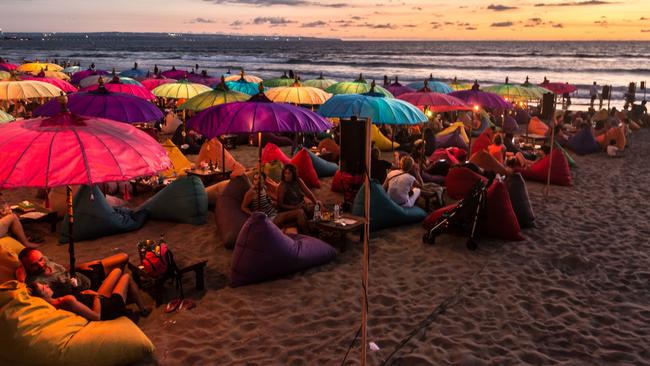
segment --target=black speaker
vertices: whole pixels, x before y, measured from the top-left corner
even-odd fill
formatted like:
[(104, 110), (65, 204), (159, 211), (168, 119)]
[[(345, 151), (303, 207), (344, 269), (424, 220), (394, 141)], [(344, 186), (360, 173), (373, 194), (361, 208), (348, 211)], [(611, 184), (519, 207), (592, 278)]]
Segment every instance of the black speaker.
[(646, 83), (645, 81), (641, 81), (640, 84), (640, 88), (638, 89), (642, 90), (645, 90), (646, 88)]
[(630, 82), (628, 88), (628, 94), (634, 96), (636, 92), (636, 83), (632, 82)]
[(555, 107), (555, 98), (554, 94), (550, 93), (546, 93), (543, 95), (542, 104), (541, 114), (542, 120), (543, 120), (547, 121), (552, 119), (554, 115)]
[(610, 99), (610, 92), (611, 90), (609, 85), (604, 85), (602, 89), (602, 94), (601, 92), (602, 98), (603, 99)]
[(365, 168), (365, 163), (367, 158), (366, 151), (366, 124), (370, 122), (366, 119), (360, 119), (353, 118), (349, 119), (341, 119), (339, 123), (340, 129), (340, 170), (354, 175), (360, 175), (364, 174)]

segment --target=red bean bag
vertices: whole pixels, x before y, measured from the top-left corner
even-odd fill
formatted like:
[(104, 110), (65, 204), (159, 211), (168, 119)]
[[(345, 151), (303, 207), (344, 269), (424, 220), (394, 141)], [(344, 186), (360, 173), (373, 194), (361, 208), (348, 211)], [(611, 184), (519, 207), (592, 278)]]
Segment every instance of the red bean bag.
[[(572, 186), (572, 179), (568, 162), (562, 151), (554, 148), (552, 155), (552, 162), (550, 180), (552, 184), (564, 186)], [(527, 169), (522, 169), (518, 170), (525, 179), (545, 183), (547, 180), (547, 176), (549, 169), (549, 165), (551, 161), (549, 154)]]
[(284, 164), (290, 163), (291, 159), (285, 155), (282, 151), (276, 144), (269, 143), (263, 148), (262, 155), (262, 163), (270, 162), (274, 160), (278, 160)]
[(474, 155), (477, 151), (487, 150), (488, 146), (492, 143), (492, 129), (488, 128), (472, 142), (470, 155)]
[(486, 178), (478, 174), (466, 167), (457, 167), (450, 170), (445, 179), (445, 185), (448, 196), (454, 199), (462, 199), (474, 186), (480, 180), (487, 182)]
[(485, 171), (492, 171), (496, 173), (504, 175), (508, 174), (508, 171), (505, 166), (495, 159), (496, 158), (489, 153), (485, 151), (481, 150), (472, 155), (469, 160), (472, 164), (473, 163)]
[(428, 159), (434, 162), (440, 160), (447, 160), (453, 165), (455, 165), (459, 163), (459, 161), (456, 156), (449, 151), (449, 148), (440, 148), (435, 150), (433, 154)]
[(460, 161), (464, 161), (467, 156), (467, 151), (459, 148), (457, 147), (449, 147), (451, 148), (447, 148), (447, 151), (451, 153), (454, 156)]
[(521, 230), (509, 196), (507, 188), (504, 182), (495, 179), (492, 185), (488, 188), (487, 197), (487, 215), (481, 219), (480, 226), (481, 233), (487, 236), (507, 240), (514, 240), (516, 241), (524, 239), (520, 232)]
[(347, 187), (348, 190), (352, 189), (356, 191), (363, 183), (363, 176), (354, 176), (346, 172), (341, 172), (339, 169), (335, 174), (332, 181), (331, 188), (332, 192), (345, 193)]
[(311, 159), (307, 150), (303, 148), (288, 162), (292, 164), (296, 167), (299, 176), (305, 183), (308, 187), (313, 188), (320, 188), (320, 183), (317, 174), (315, 170)]
[(434, 226), (442, 216), (444, 214), (449, 211), (453, 209), (458, 205), (455, 203), (438, 209), (429, 214), (422, 223), (423, 226), (427, 231), (432, 229)]

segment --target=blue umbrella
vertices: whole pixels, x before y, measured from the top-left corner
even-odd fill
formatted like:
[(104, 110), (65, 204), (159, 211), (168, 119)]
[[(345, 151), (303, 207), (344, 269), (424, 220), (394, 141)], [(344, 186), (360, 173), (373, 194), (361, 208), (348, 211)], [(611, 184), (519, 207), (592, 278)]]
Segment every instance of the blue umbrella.
[(143, 78), (147, 76), (148, 72), (147, 70), (143, 70), (138, 68), (138, 64), (134, 62), (134, 67), (131, 69), (120, 72), (119, 76), (121, 77), (134, 78), (132, 79), (139, 78)]
[[(433, 92), (448, 94), (454, 91), (450, 86), (442, 82), (436, 81), (431, 74), (428, 79), (425, 80), (428, 82), (428, 88)], [(418, 90), (424, 88), (425, 84), (424, 80), (415, 82), (406, 85), (409, 87)]]
[(326, 102), (318, 109), (317, 113), (324, 117), (335, 118), (349, 118), (355, 116), (361, 118), (370, 118), (373, 123), (378, 124), (417, 124), (427, 122), (428, 120), (427, 116), (416, 107), (409, 103), (398, 99), (376, 97), (353, 94), (340, 94), (334, 96)]
[[(246, 94), (253, 96), (260, 92), (259, 85), (256, 83), (248, 82), (243, 79), (240, 79), (236, 81), (229, 81), (225, 83), (228, 89)], [(263, 89), (266, 90), (266, 88)]]

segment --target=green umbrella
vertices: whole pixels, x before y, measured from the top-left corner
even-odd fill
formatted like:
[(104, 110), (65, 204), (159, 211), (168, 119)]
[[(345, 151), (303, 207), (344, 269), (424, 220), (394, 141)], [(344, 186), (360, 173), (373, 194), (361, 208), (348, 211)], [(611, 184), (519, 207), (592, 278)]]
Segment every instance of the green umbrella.
[(322, 72), (319, 77), (317, 79), (313, 79), (307, 80), (303, 82), (303, 86), (313, 87), (318, 88), (324, 90), (333, 85), (337, 83), (337, 81), (332, 79), (328, 79), (324, 78)]
[(283, 72), (283, 74), (281, 77), (272, 79), (266, 80), (263, 81), (263, 85), (270, 88), (279, 87), (285, 87), (292, 86), (294, 82), (294, 79), (287, 76), (286, 72)]
[(200, 111), (213, 106), (226, 103), (240, 101), (246, 101), (251, 97), (246, 94), (231, 90), (227, 87), (223, 75), (222, 77), (221, 83), (215, 86), (213, 90), (202, 93), (189, 99), (178, 108), (184, 110)]
[(539, 93), (539, 91), (534, 90), (521, 85), (510, 84), (507, 77), (505, 83), (491, 86), (484, 88), (483, 91), (492, 93), (497, 94), (501, 96), (508, 101), (513, 102), (526, 102), (532, 100), (537, 100), (541, 99), (543, 93)]
[(554, 92), (541, 86), (536, 85), (529, 82), (529, 78), (527, 76), (526, 79), (522, 86), (526, 88), (536, 95), (538, 95), (539, 96), (535, 99), (542, 99), (543, 95), (547, 93), (552, 93)]
[[(367, 83), (361, 74), (360, 74), (358, 79), (352, 82), (341, 82), (334, 84), (324, 90), (327, 92), (333, 94), (362, 94), (367, 93), (371, 91), (371, 84)], [(381, 94), (385, 97), (390, 98), (395, 98), (389, 91), (384, 88), (380, 86), (374, 86), (374, 92)]]
[(7, 113), (0, 109), (0, 124), (6, 123), (9, 122), (14, 121), (15, 119), (12, 115)]

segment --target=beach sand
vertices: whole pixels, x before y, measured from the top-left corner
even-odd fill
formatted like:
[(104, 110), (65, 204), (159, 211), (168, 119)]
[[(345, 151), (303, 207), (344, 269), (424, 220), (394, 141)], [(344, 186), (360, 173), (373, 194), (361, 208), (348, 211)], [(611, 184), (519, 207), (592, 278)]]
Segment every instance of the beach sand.
[[(421, 244), (422, 226), (412, 225), (373, 233), (370, 244), (370, 267), (368, 339), (381, 349), (368, 352), (368, 365), (381, 365), (401, 341), (416, 329), (412, 338), (389, 359), (387, 365), (516, 365), (527, 364), (602, 365), (637, 365), (650, 364), (650, 267), (649, 181), (650, 130), (643, 130), (634, 134), (624, 159), (608, 159), (604, 153), (577, 158), (573, 187), (552, 187), (549, 198), (544, 197), (541, 183), (527, 183), (537, 219), (537, 228), (523, 230), (526, 240), (517, 243), (482, 239), (476, 252), (466, 250), (463, 237), (444, 234), (434, 246)], [(163, 232), (180, 263), (207, 258), (206, 291), (198, 294), (193, 288), (193, 276), (187, 276), (184, 285), (187, 297), (197, 302), (197, 308), (166, 315), (161, 306), (138, 324), (158, 348), (153, 359), (141, 364), (182, 365), (340, 365), (360, 323), (361, 246), (350, 235), (348, 249), (327, 265), (268, 282), (237, 288), (227, 286), (232, 252), (223, 248), (218, 238), (212, 212), (203, 226), (150, 221), (137, 232), (77, 243), (76, 250), (79, 263), (125, 250), (135, 261), (137, 240), (156, 239)], [(41, 250), (59, 263), (67, 263), (67, 246), (58, 244), (44, 224), (31, 227), (47, 239)], [(239, 146), (232, 154), (248, 166), (254, 165), (257, 149)], [(316, 193), (327, 202), (342, 201), (340, 196), (329, 191), (330, 177)], [(33, 190), (18, 190), (4, 194), (7, 199), (33, 199)], [(359, 341), (349, 353), (347, 365), (359, 364)], [(175, 296), (170, 284), (169, 297)]]

